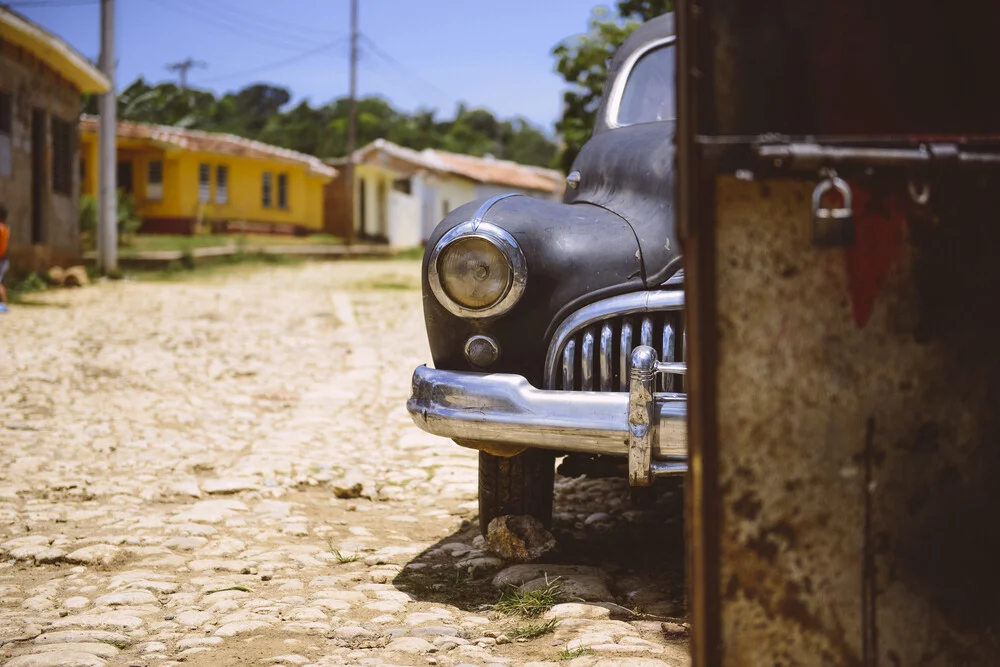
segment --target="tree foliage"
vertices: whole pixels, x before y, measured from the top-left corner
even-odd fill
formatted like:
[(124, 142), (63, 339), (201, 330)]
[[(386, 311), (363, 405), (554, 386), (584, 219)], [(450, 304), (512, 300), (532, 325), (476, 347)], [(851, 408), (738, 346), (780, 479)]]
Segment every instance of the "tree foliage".
[[(312, 106), (307, 100), (292, 105), (288, 89), (264, 84), (256, 84), (218, 97), (208, 91), (181, 88), (171, 83), (150, 84), (140, 77), (118, 95), (118, 119), (230, 133), (324, 158), (346, 155), (348, 99), (340, 98), (321, 106)], [(488, 110), (460, 105), (453, 119), (439, 119), (434, 110), (420, 109), (410, 114), (398, 110), (381, 97), (365, 97), (357, 101), (357, 147), (380, 138), (417, 150), (433, 148), (480, 156), (489, 154), (529, 165), (549, 166), (554, 160), (558, 148), (542, 131), (523, 118), (498, 119)], [(96, 97), (86, 101), (88, 113), (97, 113)]]
[(568, 171), (583, 145), (590, 137), (603, 89), (607, 79), (607, 65), (617, 49), (638, 25), (672, 10), (673, 0), (619, 0), (615, 11), (603, 7), (595, 8), (589, 20), (587, 33), (566, 39), (552, 50), (557, 60), (556, 70), (569, 85), (563, 96), (563, 114), (555, 126), (563, 139), (563, 146), (558, 159), (561, 169)]

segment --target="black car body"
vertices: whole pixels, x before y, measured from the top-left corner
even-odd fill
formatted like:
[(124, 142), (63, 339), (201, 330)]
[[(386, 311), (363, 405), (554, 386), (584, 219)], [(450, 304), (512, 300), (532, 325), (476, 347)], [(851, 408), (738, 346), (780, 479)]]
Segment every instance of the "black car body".
[(674, 20), (669, 13), (637, 27), (613, 58), (593, 134), (576, 159), (562, 204), (511, 194), (460, 206), (442, 221), (429, 240), (423, 266), (423, 299), (426, 325), (435, 368), (417, 368), (408, 409), (419, 427), (480, 451), (480, 517), (484, 532), (491, 518), (504, 514), (531, 514), (547, 522), (550, 514), (554, 455), (611, 456), (628, 461), (629, 479), (634, 486), (648, 486), (658, 477), (686, 470), (683, 380), (683, 277), (674, 221)]

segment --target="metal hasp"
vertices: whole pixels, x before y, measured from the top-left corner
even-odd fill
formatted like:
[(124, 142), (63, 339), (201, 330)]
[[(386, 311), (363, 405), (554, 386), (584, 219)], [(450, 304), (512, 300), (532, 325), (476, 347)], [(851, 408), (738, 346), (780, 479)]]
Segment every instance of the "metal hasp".
[[(1000, 285), (1000, 175), (993, 160), (1000, 135), (1000, 99), (990, 90), (1000, 56), (1000, 4), (988, 3), (962, 9), (929, 0), (748, 2), (679, 0), (678, 212), (685, 263), (690, 472), (685, 482), (692, 667), (747, 667), (759, 665), (841, 665), (851, 667), (985, 667), (1000, 664), (1000, 484), (1000, 348), (996, 306)], [(818, 247), (811, 242), (810, 212), (819, 170), (834, 166), (851, 188), (855, 239), (852, 247)], [(929, 149), (925, 158), (913, 149), (923, 143), (959, 147), (953, 161)], [(791, 148), (756, 152), (778, 136)], [(746, 163), (718, 160), (719, 147)]]

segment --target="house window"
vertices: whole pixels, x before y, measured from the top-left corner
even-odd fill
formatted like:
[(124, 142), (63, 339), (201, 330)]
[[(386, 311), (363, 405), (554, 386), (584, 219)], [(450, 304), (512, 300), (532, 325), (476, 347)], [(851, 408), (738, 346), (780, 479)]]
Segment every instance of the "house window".
[(228, 204), (228, 167), (224, 165), (218, 165), (216, 168), (216, 204)]
[(12, 99), (10, 93), (0, 91), (0, 177), (10, 177), (12, 174)]
[(407, 178), (401, 178), (393, 181), (393, 189), (397, 191), (408, 195), (412, 194), (412, 188), (411, 179)]
[(72, 195), (73, 171), (73, 124), (53, 117), (51, 121), (52, 143), (52, 189), (55, 193), (67, 196)]
[(272, 205), (272, 174), (269, 172), (264, 172), (262, 178), (262, 206), (269, 209)]
[(203, 163), (199, 165), (199, 202), (208, 203), (211, 199), (211, 168), (209, 164)]
[(163, 196), (163, 165), (161, 160), (151, 160), (147, 165), (147, 175), (146, 198), (152, 200), (162, 200)]
[(283, 209), (288, 209), (288, 174), (284, 173), (278, 174), (278, 191), (277, 195), (278, 201), (278, 208)]

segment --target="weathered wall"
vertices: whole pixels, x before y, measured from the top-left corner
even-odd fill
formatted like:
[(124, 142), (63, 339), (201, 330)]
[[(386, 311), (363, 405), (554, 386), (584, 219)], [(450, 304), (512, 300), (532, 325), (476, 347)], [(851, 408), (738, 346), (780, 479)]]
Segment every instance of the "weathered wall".
[(1000, 322), (994, 313), (1000, 273), (994, 257), (1000, 234), (991, 214), (1000, 202), (1000, 194), (963, 173), (933, 183), (929, 213), (907, 211), (906, 196), (870, 198), (856, 187), (857, 245), (851, 249), (818, 249), (811, 244), (810, 196), (815, 182), (740, 182), (728, 177), (718, 180), (716, 232), (718, 355), (716, 404), (721, 500), (721, 664), (735, 667), (763, 665), (996, 665), (1000, 650), (996, 633), (1000, 532), (995, 516), (1000, 509), (997, 403), (1000, 399), (1000, 361), (995, 351)]
[[(52, 192), (52, 151), (51, 120), (53, 116), (77, 126), (82, 104), (81, 94), (78, 90), (30, 55), (5, 43), (0, 48), (0, 89), (10, 94), (12, 99), (12, 173), (10, 177), (0, 177), (0, 200), (8, 207), (11, 236), (8, 253), (14, 274), (45, 270), (52, 265), (66, 265), (79, 262), (81, 255), (77, 198), (79, 190), (78, 133), (74, 132), (72, 185), (69, 196)], [(32, 113), (35, 108), (45, 112), (45, 152), (43, 156), (42, 243), (32, 243), (31, 232), (32, 210)]]

